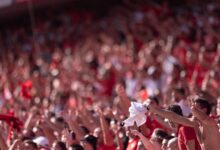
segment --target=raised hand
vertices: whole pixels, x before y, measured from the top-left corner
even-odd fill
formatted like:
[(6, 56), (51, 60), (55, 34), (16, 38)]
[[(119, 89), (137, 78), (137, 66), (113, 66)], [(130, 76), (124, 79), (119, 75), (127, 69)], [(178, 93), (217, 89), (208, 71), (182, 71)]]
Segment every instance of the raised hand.
[(64, 129), (62, 132), (62, 141), (66, 143), (67, 145), (71, 145), (72, 141), (71, 133), (67, 130), (69, 129)]
[(97, 108), (97, 112), (101, 118), (102, 117), (104, 116), (104, 115), (102, 110), (99, 106), (99, 108)]
[(65, 120), (65, 121), (69, 122), (70, 121), (76, 121), (78, 116), (79, 116), (79, 114), (78, 110), (70, 110), (66, 111), (63, 111), (61, 114), (61, 118), (62, 116)]

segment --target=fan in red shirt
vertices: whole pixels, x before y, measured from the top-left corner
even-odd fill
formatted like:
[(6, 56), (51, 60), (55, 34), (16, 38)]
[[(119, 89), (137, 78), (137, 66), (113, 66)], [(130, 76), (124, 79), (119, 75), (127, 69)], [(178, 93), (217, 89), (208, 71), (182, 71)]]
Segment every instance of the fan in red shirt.
[(192, 127), (180, 126), (178, 130), (178, 145), (180, 149), (181, 150), (187, 150), (186, 144), (195, 145), (195, 150), (201, 150), (201, 149), (200, 145), (196, 137), (196, 135), (195, 131)]
[(197, 139), (197, 137), (195, 133), (195, 130), (191, 127), (187, 127), (183, 126), (178, 123), (172, 121), (176, 119), (171, 119), (173, 118), (169, 116), (175, 116), (175, 118), (179, 117), (179, 115), (182, 119), (183, 114), (180, 106), (176, 105), (171, 105), (168, 107), (168, 111), (164, 110), (160, 110), (155, 108), (155, 107), (150, 106), (150, 111), (160, 115), (161, 116), (169, 119), (169, 123), (171, 124), (173, 128), (177, 128), (178, 142), (178, 146), (180, 150), (185, 150), (190, 149), (201, 150), (201, 147)]
[[(155, 129), (157, 129), (157, 128), (166, 130), (170, 128), (169, 127), (165, 125), (165, 124), (162, 120), (161, 118), (160, 122), (158, 117), (153, 117), (153, 113), (152, 115), (151, 113), (147, 115), (147, 119), (145, 124), (142, 127), (141, 125), (141, 129), (146, 137), (149, 138), (150, 138)], [(155, 106), (155, 107), (160, 108), (159, 103), (159, 99), (156, 97), (151, 96), (150, 98), (149, 96), (148, 103), (150, 103)]]

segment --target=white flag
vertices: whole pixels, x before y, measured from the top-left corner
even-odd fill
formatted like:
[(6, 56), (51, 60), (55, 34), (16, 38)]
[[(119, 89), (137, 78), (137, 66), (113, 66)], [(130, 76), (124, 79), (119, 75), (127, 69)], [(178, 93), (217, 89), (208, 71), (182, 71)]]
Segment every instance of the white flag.
[(129, 108), (129, 118), (127, 118), (127, 119), (123, 121), (125, 127), (133, 126), (136, 121), (136, 124), (138, 127), (142, 125), (146, 122), (146, 117), (145, 113), (147, 113), (147, 110), (142, 103), (135, 102), (131, 102), (131, 106)]

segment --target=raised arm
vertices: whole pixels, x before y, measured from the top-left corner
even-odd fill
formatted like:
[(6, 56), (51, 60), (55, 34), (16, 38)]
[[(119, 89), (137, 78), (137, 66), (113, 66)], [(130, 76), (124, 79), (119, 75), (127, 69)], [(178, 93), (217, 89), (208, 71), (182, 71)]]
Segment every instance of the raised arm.
[(56, 139), (55, 135), (53, 133), (53, 129), (49, 127), (51, 126), (48, 124), (47, 123), (45, 120), (40, 126), (40, 127), (43, 131), (43, 132), (48, 139), (50, 143), (51, 146), (52, 144)]
[(100, 122), (103, 135), (104, 140), (104, 144), (110, 146), (114, 145), (114, 139), (111, 133), (106, 121), (102, 111), (100, 110), (102, 109), (98, 109), (99, 116), (100, 118)]
[(83, 109), (79, 111), (79, 116), (81, 119), (83, 123), (90, 131), (95, 131), (93, 130), (97, 127), (98, 123), (97, 125), (95, 121), (94, 120), (94, 119), (89, 111), (85, 108), (83, 108)]
[(121, 132), (120, 134), (120, 128), (118, 125), (114, 131), (115, 136), (116, 135), (117, 149), (118, 150), (124, 150), (125, 149), (123, 144), (122, 137), (120, 136)]
[(129, 100), (127, 95), (126, 94), (124, 87), (120, 84), (119, 83), (116, 87), (116, 92), (120, 99), (119, 106), (120, 104), (120, 107), (125, 115), (128, 116), (129, 114), (128, 109), (129, 111), (130, 104), (130, 100)]
[(165, 119), (160, 116), (155, 115), (154, 118), (154, 119), (164, 127), (167, 128), (165, 129), (171, 131), (174, 130), (170, 127), (169, 123), (164, 121), (164, 120)]
[(155, 150), (154, 147), (153, 143), (152, 143), (141, 133), (136, 130), (132, 130), (131, 133), (139, 137), (142, 142), (144, 146), (147, 150)]
[(192, 106), (192, 111), (193, 115), (203, 123), (207, 125), (216, 125), (215, 121), (212, 119), (207, 115), (203, 112), (198, 109), (194, 106)]
[(26, 121), (25, 122), (24, 127), (25, 129), (29, 129), (31, 126), (31, 122), (33, 119), (33, 118), (37, 112), (37, 108), (33, 107), (35, 108), (32, 108), (28, 117)]
[(196, 125), (193, 122), (186, 118), (174, 113), (174, 112), (169, 111), (161, 109), (158, 109), (152, 106), (153, 105), (148, 105), (147, 108), (152, 112), (161, 116), (162, 117), (169, 119), (169, 120), (177, 123), (183, 125), (191, 127), (193, 127)]
[(70, 128), (76, 135), (76, 140), (78, 141), (82, 140), (81, 139), (84, 135), (77, 123), (77, 118), (78, 114), (76, 113), (71, 112), (71, 113), (63, 115), (63, 117), (68, 124)]
[(0, 133), (0, 149), (3, 150), (8, 150), (8, 148), (6, 144), (6, 142)]
[(18, 148), (16, 147), (22, 145), (22, 141), (20, 139), (16, 139), (9, 148), (9, 150), (16, 150)]

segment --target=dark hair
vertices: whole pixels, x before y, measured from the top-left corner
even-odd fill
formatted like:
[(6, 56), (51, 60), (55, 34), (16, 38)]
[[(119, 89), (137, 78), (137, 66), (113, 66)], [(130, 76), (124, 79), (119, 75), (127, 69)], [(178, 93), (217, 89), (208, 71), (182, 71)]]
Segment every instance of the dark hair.
[(112, 119), (109, 117), (105, 117), (105, 120), (108, 125), (110, 125)]
[(23, 129), (22, 135), (23, 133), (22, 137), (23, 141), (27, 139), (33, 139), (34, 136), (35, 138), (35, 133), (31, 130), (25, 129), (24, 131)]
[(211, 112), (212, 107), (210, 103), (206, 100), (201, 98), (197, 98), (195, 101), (195, 103), (199, 104), (202, 109), (206, 108), (206, 113), (208, 116)]
[(149, 99), (154, 101), (157, 105), (159, 105), (159, 101), (158, 97), (154, 96), (150, 96)]
[(164, 138), (167, 140), (170, 140), (174, 138), (175, 138), (175, 136), (169, 135), (168, 136)]
[(77, 144), (73, 144), (68, 147), (71, 148), (71, 150), (84, 150), (84, 149), (81, 145)]
[(172, 105), (168, 106), (168, 109), (167, 110), (171, 111), (181, 116), (183, 116), (182, 110), (180, 106), (178, 105)]
[(175, 92), (179, 93), (180, 94), (183, 96), (185, 96), (185, 92), (186, 93), (184, 88), (178, 87), (176, 89), (175, 87)]
[(24, 140), (24, 143), (26, 143), (30, 145), (36, 149), (37, 150), (38, 148), (37, 144), (31, 140)]
[(60, 141), (55, 141), (54, 143), (58, 145), (62, 150), (67, 150), (65, 143), (64, 143)]
[(161, 129), (158, 128), (154, 130), (154, 133), (158, 142), (158, 143), (162, 144), (163, 139), (166, 139), (168, 137), (168, 133)]
[(80, 125), (80, 128), (84, 134), (89, 134), (90, 132), (88, 128), (82, 125)]
[(56, 122), (63, 123), (66, 121), (61, 117), (57, 117), (56, 120)]
[(97, 148), (97, 138), (95, 136), (91, 135), (85, 135), (83, 139), (81, 140), (84, 141), (85, 141), (90, 144), (93, 148), (93, 150), (96, 150)]
[(122, 138), (122, 142), (125, 149), (127, 148), (129, 141), (129, 137), (124, 134), (124, 136)]
[(73, 140), (76, 140), (76, 136), (74, 132), (75, 131), (70, 131), (71, 137)]

